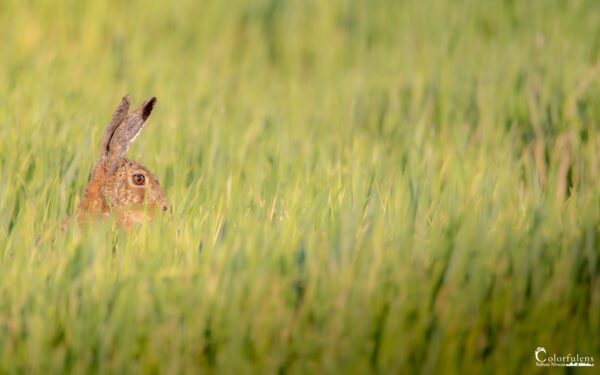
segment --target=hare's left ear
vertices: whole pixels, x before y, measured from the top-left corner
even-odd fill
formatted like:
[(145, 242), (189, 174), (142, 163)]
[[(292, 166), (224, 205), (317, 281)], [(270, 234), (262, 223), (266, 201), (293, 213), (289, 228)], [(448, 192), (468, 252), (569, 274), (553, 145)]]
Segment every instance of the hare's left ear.
[(115, 110), (113, 114), (110, 122), (105, 131), (101, 141), (100, 150), (100, 157), (102, 158), (108, 156), (109, 152), (109, 146), (114, 133), (117, 128), (127, 117), (130, 105), (130, 97), (127, 95), (122, 98), (120, 103)]
[[(157, 100), (155, 96), (143, 102), (136, 110), (135, 110), (124, 118), (114, 129), (111, 136), (109, 137), (106, 148), (106, 156), (114, 162), (123, 157), (144, 126), (152, 111)], [(117, 113), (121, 107), (120, 105), (112, 119), (117, 118)], [(129, 106), (129, 103), (127, 103), (127, 110)]]

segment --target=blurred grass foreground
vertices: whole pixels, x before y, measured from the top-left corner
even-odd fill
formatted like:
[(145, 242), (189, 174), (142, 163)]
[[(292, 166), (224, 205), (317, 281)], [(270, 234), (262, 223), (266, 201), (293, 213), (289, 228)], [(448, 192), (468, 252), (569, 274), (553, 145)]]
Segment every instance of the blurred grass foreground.
[[(114, 374), (145, 373), (284, 374), (537, 373), (545, 369), (537, 366), (534, 351), (539, 347), (558, 355), (600, 356), (600, 4), (597, 0), (325, 1), (0, 1), (0, 374)], [(137, 103), (155, 94), (159, 100), (147, 127), (127, 154), (156, 173), (170, 200), (169, 212), (127, 234), (108, 221), (89, 227), (71, 226), (61, 233), (61, 222), (75, 213), (112, 111), (126, 93)]]

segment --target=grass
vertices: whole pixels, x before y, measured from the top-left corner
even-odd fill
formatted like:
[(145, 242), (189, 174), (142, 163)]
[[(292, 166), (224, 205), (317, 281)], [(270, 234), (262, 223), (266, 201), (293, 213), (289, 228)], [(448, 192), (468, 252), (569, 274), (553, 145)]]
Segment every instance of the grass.
[[(535, 365), (534, 351), (539, 345), (558, 355), (576, 354), (600, 357), (600, 8), (595, 0), (557, 1), (365, 1), (97, 1), (39, 1), (2, 1), (0, 10), (0, 374), (125, 373), (536, 373), (544, 369)], [(169, 211), (147, 226), (139, 226), (127, 235), (107, 221), (91, 228), (72, 226), (62, 233), (61, 222), (76, 212), (104, 130), (117, 103), (128, 92), (136, 104), (155, 94), (159, 101), (149, 123), (127, 155), (149, 167), (160, 179), (171, 204)]]

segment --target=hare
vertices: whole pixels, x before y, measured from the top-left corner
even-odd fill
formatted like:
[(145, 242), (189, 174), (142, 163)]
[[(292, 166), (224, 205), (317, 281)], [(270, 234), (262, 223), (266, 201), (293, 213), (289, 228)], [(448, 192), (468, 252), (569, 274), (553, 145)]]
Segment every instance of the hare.
[(160, 209), (165, 212), (168, 208), (166, 196), (157, 179), (149, 170), (136, 161), (126, 159), (124, 155), (141, 131), (152, 111), (156, 102), (155, 96), (145, 101), (133, 112), (129, 113), (130, 97), (126, 95), (116, 109), (108, 126), (105, 131), (100, 144), (100, 156), (90, 175), (78, 213), (79, 222), (85, 217), (96, 216), (107, 216), (114, 215), (116, 222), (128, 229), (134, 223), (143, 222), (153, 217), (155, 210)]

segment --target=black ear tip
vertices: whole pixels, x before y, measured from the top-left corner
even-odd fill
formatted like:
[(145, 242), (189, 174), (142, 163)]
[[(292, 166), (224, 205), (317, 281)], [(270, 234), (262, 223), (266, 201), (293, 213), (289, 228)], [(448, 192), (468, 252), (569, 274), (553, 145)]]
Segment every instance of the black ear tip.
[(146, 121), (147, 119), (150, 115), (152, 111), (157, 100), (157, 98), (155, 97), (150, 98), (145, 104), (143, 108), (142, 115), (143, 120)]

